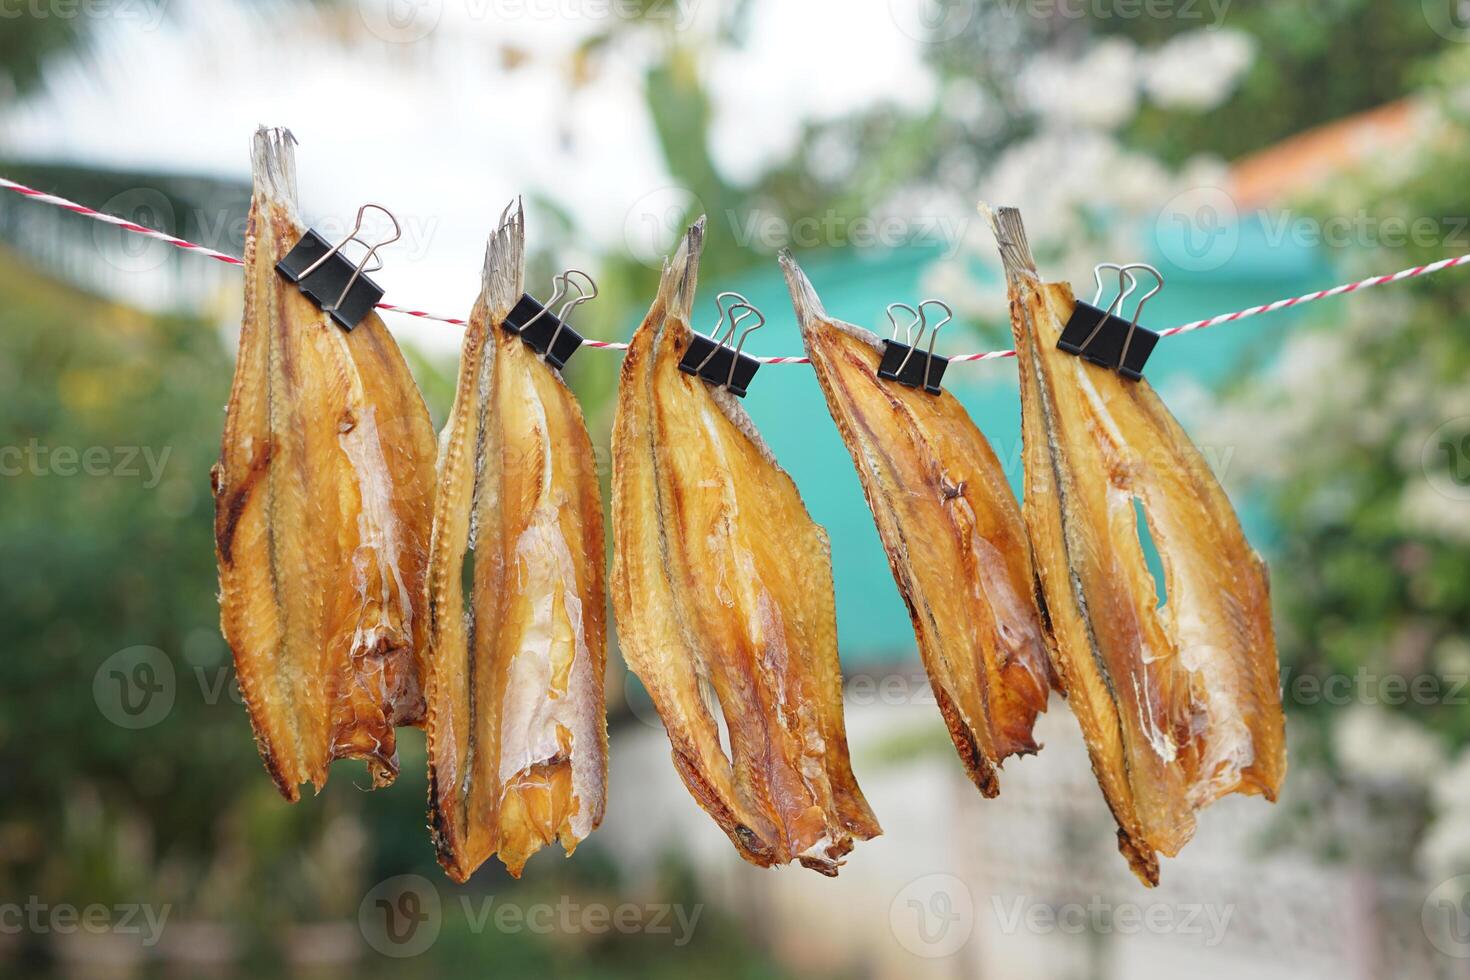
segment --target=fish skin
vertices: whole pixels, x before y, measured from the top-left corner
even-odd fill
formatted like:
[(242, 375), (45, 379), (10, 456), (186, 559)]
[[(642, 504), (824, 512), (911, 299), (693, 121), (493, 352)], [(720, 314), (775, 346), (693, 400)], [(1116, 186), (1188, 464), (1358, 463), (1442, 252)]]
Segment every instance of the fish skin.
[[(451, 878), (464, 882), (490, 855), (497, 855), (516, 878), (531, 855), (556, 839), (568, 855), (600, 824), (605, 808), (608, 751), (604, 691), (606, 632), (605, 547), (601, 495), (592, 446), (579, 404), (556, 371), (500, 323), (522, 293), (524, 223), (519, 209), (503, 218), (487, 249), (484, 284), (466, 331), (454, 406), (445, 428), (429, 575), (430, 649), (427, 694), (431, 833), (439, 861)], [(466, 604), (461, 571), (468, 551), (473, 553), (472, 594)]]
[(261, 128), (253, 143), (255, 185), (247, 226), (245, 258), (245, 306), (237, 361), (218, 462), (212, 470), (222, 631), (231, 648), (261, 757), (283, 797), (294, 802), (304, 781), (320, 789), (335, 758), (365, 759), (374, 788), (393, 782), (398, 770), (395, 727), (423, 722), (421, 648), (427, 631), (421, 596), (433, 490), (433, 430), (426, 408), (397, 346), (374, 313), (350, 332), (342, 330), (274, 269), (305, 231), (297, 212), (293, 143), (289, 131)]
[[(1228, 499), (1198, 451), (1146, 380), (1133, 381), (1055, 348), (1076, 301), (1069, 286), (1039, 280), (1017, 211), (1002, 209), (990, 214), (1007, 274), (1021, 385), (1026, 482), (1023, 507), (1057, 644), (1056, 666), (1089, 750), (1092, 767), (1119, 827), (1119, 850), (1145, 885), (1159, 883), (1159, 854), (1174, 857), (1195, 832), (1195, 812), (1229, 793), (1259, 794), (1274, 802), (1286, 773), (1285, 731), (1265, 564), (1247, 543)], [(1139, 542), (1134, 501), (1138, 501), (1163, 562), (1167, 602), (1161, 607)]]
[[(767, 867), (796, 861), (825, 875), (834, 876), (855, 841), (882, 833), (851, 772), (843, 717), (829, 546), (825, 532), (810, 519), (789, 476), (781, 470), (735, 397), (677, 369), (693, 335), (689, 327), (704, 220), (692, 227), (675, 257), (666, 263), (658, 297), (632, 339), (622, 368), (613, 436), (613, 603), (624, 659), (648, 690), (669, 734), (674, 764), (694, 798), (721, 826), (745, 861)], [(729, 735), (730, 755), (723, 748), (715, 708), (721, 710)]]
[(1038, 602), (1038, 584), (1019, 506), (992, 448), (956, 398), (946, 390), (934, 395), (878, 378), (882, 341), (867, 330), (828, 317), (812, 286), (788, 252), (781, 259), (805, 346), (831, 414), (852, 457), (895, 579), (909, 611), (924, 664), (949, 733), (972, 781), (987, 798), (999, 794), (998, 769), (1006, 757), (1040, 750), (1031, 735), (1037, 714), (1044, 711), (1053, 684), (1049, 630)]

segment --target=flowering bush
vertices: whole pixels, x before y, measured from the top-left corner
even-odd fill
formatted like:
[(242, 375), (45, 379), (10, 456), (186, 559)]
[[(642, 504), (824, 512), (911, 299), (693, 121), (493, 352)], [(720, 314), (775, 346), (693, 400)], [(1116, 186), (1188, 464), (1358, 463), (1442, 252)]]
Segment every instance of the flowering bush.
[[(1267, 500), (1282, 541), (1272, 563), (1281, 657), (1298, 676), (1373, 676), (1375, 683), (1350, 685), (1352, 706), (1287, 696), (1297, 735), (1292, 763), (1318, 768), (1337, 784), (1337, 796), (1363, 803), (1362, 815), (1403, 817), (1409, 832), (1385, 849), (1384, 825), (1343, 827), (1334, 841), (1317, 822), (1310, 835), (1316, 842), (1357, 857), (1416, 862), (1424, 873), (1438, 877), (1470, 871), (1470, 701), (1470, 494), (1465, 485), (1470, 429), (1470, 337), (1465, 318), (1470, 286), (1464, 274), (1451, 272), (1322, 309), (1321, 328), (1285, 334), (1275, 366), (1235, 386), (1201, 438), (1254, 447), (1232, 470), (1232, 479)], [(1470, 130), (1465, 126), (1470, 77), (1470, 53), (1459, 49), (1438, 62), (1416, 104), (1414, 132), (1359, 168), (1321, 187), (1309, 204), (1322, 219), (1362, 207), (1376, 220), (1431, 216), (1444, 231), (1428, 240), (1368, 243), (1343, 257), (1344, 272), (1392, 271), (1470, 250), (1458, 237), (1465, 197), (1450, 179), (1470, 162)]]

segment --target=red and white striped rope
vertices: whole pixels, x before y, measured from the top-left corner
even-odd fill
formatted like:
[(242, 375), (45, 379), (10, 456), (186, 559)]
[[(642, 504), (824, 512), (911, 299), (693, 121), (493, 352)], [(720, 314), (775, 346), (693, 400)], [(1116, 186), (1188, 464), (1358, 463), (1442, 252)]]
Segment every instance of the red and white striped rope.
[(1273, 312), (1322, 299), (1329, 298), (1376, 286), (1426, 275), (1470, 263), (1470, 253), (1407, 269), (1388, 275), (1372, 276), (1362, 280), (1242, 310), (1188, 323), (1160, 331), (1161, 337), (1202, 329), (1268, 312)]
[(58, 196), (49, 194), (7, 179), (0, 176), (0, 188), (10, 190), (36, 201), (54, 206), (92, 219), (119, 227), (127, 231), (170, 244), (178, 248), (204, 255), (225, 263), (238, 266), (243, 264), (241, 259), (108, 214), (103, 213)]
[[(1431, 274), (1470, 263), (1470, 253), (1399, 271), (1393, 274), (1372, 276), (1362, 280), (1188, 323), (1159, 331), (1160, 338), (1215, 326), (1373, 287)], [(244, 262), (239, 258), (93, 209), (61, 197), (0, 177), (0, 189), (10, 190), (33, 200), (124, 229), (129, 232), (164, 242), (180, 249), (205, 256), (230, 265), (241, 266)], [(377, 303), (377, 309), (464, 327), (467, 321), (386, 303)], [(997, 350), (988, 352), (953, 355), (948, 358), (952, 362), (984, 361), (1016, 356), (1014, 350)], [(799, 356), (768, 356), (755, 358), (766, 364), (810, 363), (808, 358)], [(627, 343), (589, 340), (583, 344), (597, 349), (627, 350)]]

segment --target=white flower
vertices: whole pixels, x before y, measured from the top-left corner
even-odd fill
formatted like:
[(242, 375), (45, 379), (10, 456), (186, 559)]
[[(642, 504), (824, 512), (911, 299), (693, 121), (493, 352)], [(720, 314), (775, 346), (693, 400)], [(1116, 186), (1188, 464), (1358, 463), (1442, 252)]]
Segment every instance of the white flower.
[(1470, 867), (1470, 818), (1470, 814), (1461, 813), (1455, 818), (1438, 818), (1432, 823), (1419, 844), (1417, 855), (1417, 862), (1426, 875), (1436, 878), (1447, 878), (1463, 872)]
[[(998, 273), (987, 282), (974, 275), (963, 258), (950, 260), (941, 260), (930, 265), (922, 277), (921, 290), (923, 294), (944, 297), (962, 318), (1000, 323), (1008, 322), (1009, 303), (1004, 280)], [(966, 346), (966, 353), (975, 350), (973, 346)]]
[(843, 127), (829, 127), (820, 131), (812, 141), (807, 158), (813, 176), (822, 181), (836, 182), (849, 178), (859, 162), (858, 150), (851, 133)]
[(1463, 637), (1451, 636), (1442, 640), (1435, 646), (1433, 655), (1442, 676), (1470, 675), (1470, 641)]
[(975, 127), (993, 126), (1001, 116), (1000, 109), (989, 92), (971, 78), (957, 78), (947, 82), (941, 96), (941, 108), (947, 118)]
[(1406, 530), (1415, 531), (1453, 543), (1470, 544), (1470, 502), (1449, 496), (1426, 479), (1412, 479), (1404, 486), (1399, 503), (1399, 514)]
[(1460, 754), (1453, 765), (1441, 772), (1434, 781), (1431, 793), (1437, 812), (1444, 814), (1453, 813), (1461, 818), (1461, 822), (1470, 828), (1470, 749), (1464, 749)]
[(1072, 59), (1049, 53), (1038, 54), (1023, 70), (1019, 82), (1019, 94), (1034, 111), (1055, 123), (1113, 129), (1128, 121), (1136, 113), (1141, 65), (1137, 49), (1132, 43), (1120, 38), (1110, 38), (1093, 45), (1081, 59)]
[(1445, 765), (1445, 754), (1441, 741), (1433, 733), (1407, 718), (1376, 706), (1358, 705), (1348, 710), (1334, 728), (1334, 753), (1344, 772), (1366, 781), (1427, 787)]
[(1225, 100), (1253, 60), (1254, 48), (1252, 38), (1239, 30), (1199, 30), (1177, 35), (1145, 59), (1142, 87), (1152, 101), (1163, 108), (1202, 111), (1214, 108)]
[(1470, 870), (1470, 750), (1464, 750), (1451, 767), (1440, 773), (1434, 780), (1431, 791), (1436, 816), (1420, 844), (1417, 859), (1422, 871), (1433, 877), (1446, 877)]

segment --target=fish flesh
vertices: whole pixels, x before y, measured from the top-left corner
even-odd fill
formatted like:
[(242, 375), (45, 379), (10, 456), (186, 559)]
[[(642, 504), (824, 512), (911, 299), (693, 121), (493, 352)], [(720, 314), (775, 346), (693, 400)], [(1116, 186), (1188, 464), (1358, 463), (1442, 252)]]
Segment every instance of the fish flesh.
[(374, 788), (393, 782), (398, 770), (395, 727), (422, 724), (422, 651), (427, 629), (422, 597), (432, 507), (435, 436), (426, 407), (400, 351), (378, 315), (371, 313), (350, 333), (337, 325), (274, 269), (307, 231), (298, 214), (294, 142), (288, 130), (261, 128), (253, 141), (254, 187), (246, 231), (244, 317), (218, 463), (212, 468), (222, 631), (229, 644), (262, 759), (283, 796), (295, 802), (305, 781), (320, 789), (335, 758), (365, 759)]
[(790, 477), (782, 470), (733, 394), (678, 369), (694, 336), (689, 325), (705, 226), (701, 218), (666, 265), (653, 307), (632, 338), (621, 374), (613, 436), (613, 604), (623, 656), (649, 692), (669, 736), (674, 764), (694, 798), (713, 817), (745, 860), (763, 867), (796, 862), (832, 877), (856, 841), (882, 832), (851, 771), (843, 715), (829, 544), (825, 531), (811, 520)]
[[(1135, 874), (1149, 886), (1159, 883), (1159, 853), (1174, 857), (1194, 834), (1197, 810), (1230, 793), (1259, 794), (1274, 802), (1285, 774), (1285, 730), (1265, 563), (1247, 543), (1228, 498), (1189, 438), (1146, 380), (1133, 381), (1056, 348), (1076, 301), (1069, 286), (1040, 280), (1018, 211), (1008, 208), (989, 213), (1008, 281), (1012, 325), (1020, 371), (1025, 471), (1023, 508), (1056, 641), (1056, 667), (1086, 742), (1096, 777), (1119, 827), (1119, 847)], [(1144, 533), (1155, 543), (1163, 568), (1162, 601), (1140, 539)]]
[(1048, 629), (1038, 601), (1038, 586), (1021, 511), (993, 449), (956, 398), (945, 390), (936, 395), (878, 378), (883, 344), (871, 331), (828, 317), (815, 290), (788, 252), (781, 259), (805, 346), (831, 414), (852, 457), (899, 590), (907, 605), (924, 665), (947, 728), (972, 781), (987, 798), (999, 794), (998, 769), (1006, 757), (1038, 751), (1031, 733), (1038, 713), (1045, 711), (1053, 679)]
[(607, 604), (604, 577), (605, 545), (601, 495), (592, 445), (579, 404), (554, 367), (501, 324), (523, 293), (524, 219), (520, 207), (503, 217), (486, 250), (482, 288), (465, 333), (455, 399), (443, 436), (429, 566), (428, 741), (431, 833), (440, 863), (451, 878), (463, 882), (492, 854), (517, 878), (528, 859), (545, 845), (558, 840), (568, 856), (598, 826), (604, 814), (608, 754), (604, 688)]

